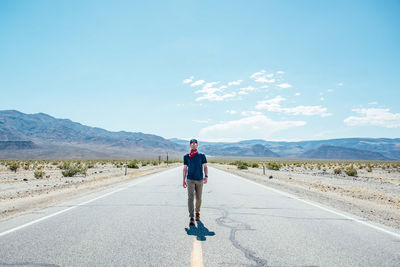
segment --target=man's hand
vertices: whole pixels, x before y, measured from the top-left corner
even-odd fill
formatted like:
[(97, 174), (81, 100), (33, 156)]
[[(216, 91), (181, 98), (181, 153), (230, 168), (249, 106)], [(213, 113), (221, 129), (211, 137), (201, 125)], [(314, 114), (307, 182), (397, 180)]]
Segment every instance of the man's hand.
[(183, 188), (187, 188), (187, 184), (186, 181), (183, 181)]
[(208, 178), (209, 177), (204, 177), (203, 182), (205, 184), (207, 184)]

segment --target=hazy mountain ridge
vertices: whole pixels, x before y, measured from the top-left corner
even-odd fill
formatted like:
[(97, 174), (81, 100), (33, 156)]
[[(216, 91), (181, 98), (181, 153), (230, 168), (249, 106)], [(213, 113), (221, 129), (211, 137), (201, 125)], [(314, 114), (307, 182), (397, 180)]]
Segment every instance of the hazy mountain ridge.
[(35, 144), (31, 141), (0, 141), (0, 150), (15, 150), (28, 149), (32, 149), (37, 148), (37, 145)]
[(301, 158), (322, 159), (348, 159), (369, 160), (388, 160), (390, 159), (377, 152), (370, 151), (344, 147), (326, 145), (322, 145), (315, 149), (309, 150), (300, 155)]
[[(263, 146), (274, 154), (272, 155), (265, 155), (265, 157), (307, 158), (334, 159), (352, 159), (359, 160), (363, 159), (374, 160), (400, 160), (400, 138), (395, 139), (383, 138), (345, 138), (341, 139), (290, 142), (276, 141), (254, 140), (247, 140), (234, 143), (215, 142), (201, 142), (200, 149), (204, 152), (212, 155), (221, 156), (226, 155), (225, 151), (230, 151), (230, 155), (236, 155), (244, 151), (250, 151), (254, 145), (259, 145)], [(179, 144), (183, 144), (188, 141), (176, 139), (169, 139)], [(255, 154), (251, 155), (247, 152), (247, 156), (260, 156)]]
[(14, 110), (0, 111), (0, 141), (32, 141), (36, 146), (35, 151), (26, 151), (19, 153), (10, 148), (1, 150), (1, 157), (55, 157), (60, 158), (65, 157), (90, 158), (101, 158), (110, 157), (119, 158), (163, 155), (169, 152), (172, 156), (181, 154), (185, 149), (184, 147), (158, 136), (150, 134), (127, 132), (112, 132), (99, 128), (86, 126), (68, 119), (57, 119), (48, 115), (43, 113), (33, 114), (26, 114)]
[[(0, 142), (0, 158), (118, 158), (141, 157), (152, 157), (169, 154), (170, 156), (179, 158), (185, 154), (189, 148), (188, 141), (174, 138), (167, 140), (160, 136), (138, 132), (112, 132), (100, 128), (86, 126), (68, 119), (58, 119), (43, 113), (33, 114), (26, 114), (13, 110), (0, 111)], [(400, 160), (400, 138), (395, 139), (383, 138), (345, 138), (339, 139), (291, 142), (283, 142), (259, 140), (247, 140), (234, 143), (220, 142), (204, 142), (199, 140), (199, 150), (211, 156), (276, 157), (305, 158), (366, 159), (384, 160), (391, 159)]]

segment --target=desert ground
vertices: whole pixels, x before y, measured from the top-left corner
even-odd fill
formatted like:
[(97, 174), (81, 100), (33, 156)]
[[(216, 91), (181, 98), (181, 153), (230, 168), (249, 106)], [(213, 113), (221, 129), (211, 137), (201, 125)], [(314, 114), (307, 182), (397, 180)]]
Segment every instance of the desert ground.
[(309, 162), (305, 161), (271, 162), (264, 162), (265, 171), (262, 163), (235, 161), (237, 162), (214, 162), (211, 166), (224, 170), (245, 178), (280, 190), (285, 191), (306, 199), (347, 212), (372, 221), (395, 228), (400, 230), (400, 162), (347, 162), (319, 161)]
[(19, 215), (37, 210), (70, 199), (103, 189), (133, 179), (137, 177), (162, 171), (168, 168), (175, 167), (181, 164), (171, 162), (167, 164), (164, 162), (159, 163), (155, 161), (140, 161), (136, 160), (132, 161), (102, 160), (98, 161), (94, 160), (75, 161), (71, 160), (5, 160), (0, 162), (0, 220), (6, 220)]

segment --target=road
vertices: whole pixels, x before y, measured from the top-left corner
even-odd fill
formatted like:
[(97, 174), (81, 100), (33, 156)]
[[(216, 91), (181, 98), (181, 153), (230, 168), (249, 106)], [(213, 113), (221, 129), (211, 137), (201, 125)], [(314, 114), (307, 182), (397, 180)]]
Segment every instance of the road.
[(0, 223), (0, 266), (400, 266), (400, 235), (398, 231), (373, 224), (320, 206), (254, 183), (214, 168), (209, 168), (209, 183), (204, 187), (201, 220), (196, 227), (188, 228), (187, 193), (182, 187), (182, 167), (132, 180), (125, 184), (26, 215)]

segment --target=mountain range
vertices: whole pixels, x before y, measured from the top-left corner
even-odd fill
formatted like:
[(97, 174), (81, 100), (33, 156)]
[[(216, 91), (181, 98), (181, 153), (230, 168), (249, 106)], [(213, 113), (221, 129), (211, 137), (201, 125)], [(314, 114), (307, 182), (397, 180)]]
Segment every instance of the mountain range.
[[(168, 152), (169, 158), (180, 158), (189, 150), (188, 141), (179, 139), (168, 139), (155, 135), (138, 132), (112, 132), (99, 128), (86, 126), (68, 119), (58, 119), (44, 113), (32, 114), (27, 114), (14, 110), (0, 111), (0, 158), (134, 158), (154, 158), (162, 155), (164, 160)], [(199, 142), (199, 150), (210, 156), (253, 157), (333, 159), (374, 160), (400, 160), (400, 138), (393, 139), (385, 138), (344, 138), (338, 139), (291, 142), (281, 142), (261, 140), (248, 140), (234, 143), (216, 142)]]

